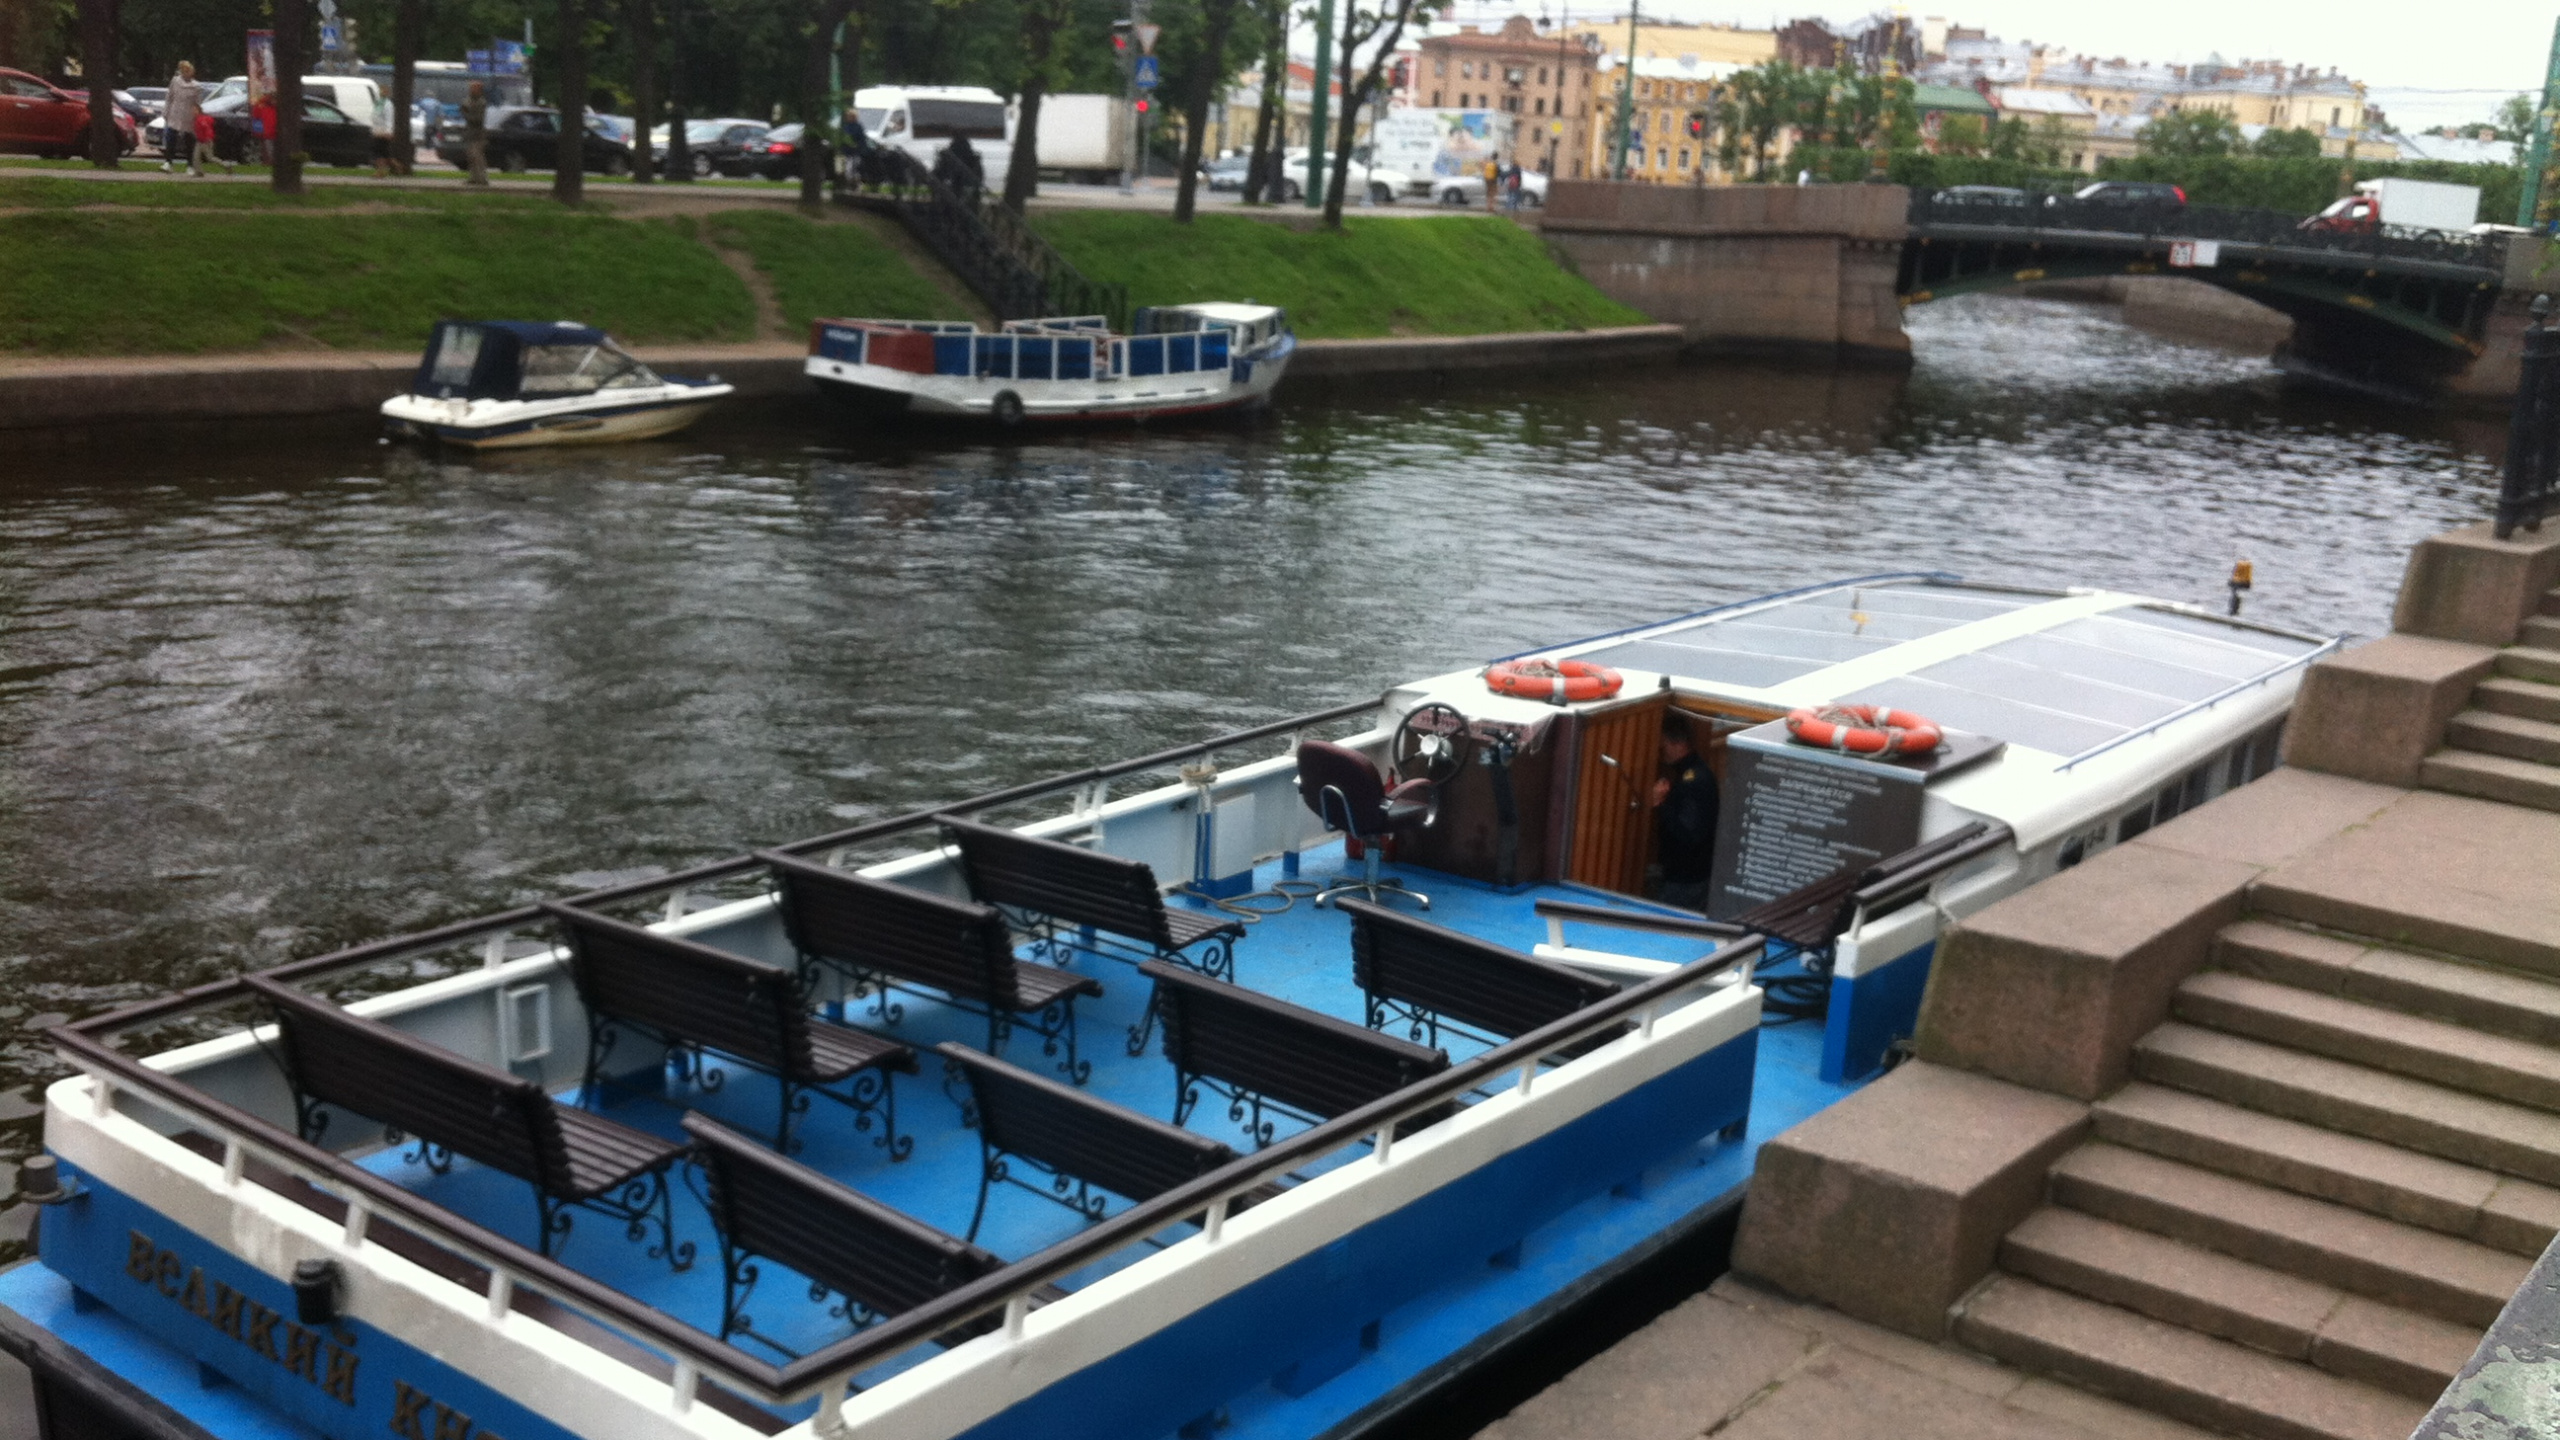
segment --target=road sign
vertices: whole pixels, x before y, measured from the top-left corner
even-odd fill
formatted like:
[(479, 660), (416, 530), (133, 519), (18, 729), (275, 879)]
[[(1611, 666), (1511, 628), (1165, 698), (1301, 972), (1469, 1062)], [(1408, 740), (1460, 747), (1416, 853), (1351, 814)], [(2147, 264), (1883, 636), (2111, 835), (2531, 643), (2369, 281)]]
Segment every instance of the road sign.
[(2169, 264), (2176, 268), (2213, 268), (2218, 266), (2219, 241), (2209, 240), (2172, 241), (2169, 254)]
[(1152, 90), (1160, 85), (1160, 73), (1157, 59), (1150, 55), (1140, 57), (1137, 62), (1134, 74), (1134, 85), (1141, 90)]
[(335, 0), (320, 0), (316, 8), (324, 20), (334, 20), (339, 12)]
[(1161, 26), (1150, 23), (1138, 23), (1132, 27), (1139, 41), (1142, 55), (1151, 56), (1157, 39), (1161, 31)]
[(334, 18), (325, 19), (320, 27), (320, 48), (325, 55), (334, 55), (343, 48), (340, 27)]

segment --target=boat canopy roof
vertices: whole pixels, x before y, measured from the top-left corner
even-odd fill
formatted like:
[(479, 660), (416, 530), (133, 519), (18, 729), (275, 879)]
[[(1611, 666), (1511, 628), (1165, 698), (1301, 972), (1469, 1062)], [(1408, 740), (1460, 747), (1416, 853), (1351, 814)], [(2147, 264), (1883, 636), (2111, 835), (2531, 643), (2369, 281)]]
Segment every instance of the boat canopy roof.
[(607, 389), (660, 383), (655, 375), (599, 329), (568, 322), (442, 320), (435, 325), (413, 386), (413, 393), (445, 399), (555, 399)]
[(1675, 688), (1780, 708), (1826, 703), (1881, 704), (1925, 714), (1943, 724), (2064, 757), (2080, 755), (2215, 696), (2298, 664), (2333, 642), (2116, 592), (2041, 592), (1963, 583), (1948, 576), (1878, 576), (1774, 595), (1541, 652), (1666, 676)]

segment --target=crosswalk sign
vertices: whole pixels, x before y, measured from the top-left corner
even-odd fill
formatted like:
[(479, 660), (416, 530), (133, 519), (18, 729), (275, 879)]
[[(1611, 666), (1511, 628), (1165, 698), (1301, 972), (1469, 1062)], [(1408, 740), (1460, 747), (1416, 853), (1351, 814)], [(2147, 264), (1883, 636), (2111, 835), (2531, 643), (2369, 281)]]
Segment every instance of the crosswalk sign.
[(1158, 87), (1160, 83), (1159, 65), (1156, 56), (1142, 56), (1137, 60), (1134, 76), (1134, 83), (1137, 88), (1143, 90), (1151, 90)]

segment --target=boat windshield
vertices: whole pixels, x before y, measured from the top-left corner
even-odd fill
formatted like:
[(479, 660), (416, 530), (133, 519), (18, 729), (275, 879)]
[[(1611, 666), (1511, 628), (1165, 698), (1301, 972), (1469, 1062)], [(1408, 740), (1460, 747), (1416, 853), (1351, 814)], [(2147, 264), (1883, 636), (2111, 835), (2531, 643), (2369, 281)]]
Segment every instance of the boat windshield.
[(529, 396), (588, 394), (600, 390), (650, 386), (660, 383), (657, 376), (638, 360), (612, 344), (531, 345), (524, 352), (520, 393)]

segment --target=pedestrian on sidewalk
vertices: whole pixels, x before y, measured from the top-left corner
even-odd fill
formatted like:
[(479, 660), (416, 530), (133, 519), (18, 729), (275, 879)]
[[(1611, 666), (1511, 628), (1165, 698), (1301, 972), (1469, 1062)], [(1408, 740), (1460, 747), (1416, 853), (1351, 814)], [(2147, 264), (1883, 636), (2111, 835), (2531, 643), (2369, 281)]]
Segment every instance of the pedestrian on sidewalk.
[(259, 155), (262, 162), (270, 167), (274, 166), (277, 131), (277, 112), (273, 96), (269, 94), (260, 98), (251, 108), (252, 133), (259, 140)]
[(199, 108), (194, 119), (195, 143), (191, 159), (192, 173), (201, 176), (204, 172), (203, 166), (213, 163), (222, 163), (226, 175), (237, 172), (234, 163), (221, 160), (216, 146), (217, 128), (213, 116)]
[(201, 175), (201, 167), (196, 155), (196, 118), (200, 108), (201, 88), (194, 77), (194, 68), (190, 61), (180, 61), (169, 83), (163, 113), (163, 137), (164, 161), (161, 170), (166, 174), (183, 160), (190, 174)]
[(1515, 217), (1520, 207), (1523, 184), (1523, 173), (1515, 158), (1505, 173), (1504, 182), (1506, 210)]
[(489, 185), (486, 164), (486, 140), (485, 125), (488, 107), (484, 83), (476, 80), (470, 83), (467, 95), (460, 107), (464, 124), (463, 139), (467, 170), (466, 185), (485, 188)]
[(1485, 191), (1488, 215), (1495, 213), (1498, 202), (1498, 193), (1500, 188), (1501, 166), (1496, 159), (1488, 158), (1484, 167)]

